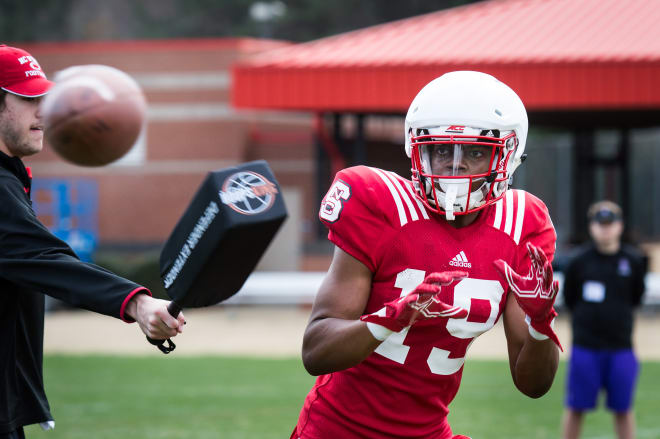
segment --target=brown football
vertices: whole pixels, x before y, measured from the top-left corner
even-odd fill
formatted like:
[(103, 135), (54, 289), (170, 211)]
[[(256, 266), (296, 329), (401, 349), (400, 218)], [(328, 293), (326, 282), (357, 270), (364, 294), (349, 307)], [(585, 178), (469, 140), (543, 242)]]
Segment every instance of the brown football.
[(70, 67), (57, 73), (54, 79), (55, 85), (42, 101), (41, 109), (45, 130), (45, 141), (64, 159), (78, 165), (87, 166), (104, 166), (124, 156), (136, 142), (145, 122), (146, 114), (146, 101), (143, 93), (136, 81), (123, 71), (104, 65), (82, 65)]

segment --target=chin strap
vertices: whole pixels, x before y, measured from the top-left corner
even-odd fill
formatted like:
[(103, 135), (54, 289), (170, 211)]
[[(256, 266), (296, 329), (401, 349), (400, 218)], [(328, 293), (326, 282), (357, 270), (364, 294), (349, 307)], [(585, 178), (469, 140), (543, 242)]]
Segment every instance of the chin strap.
[(447, 221), (455, 220), (454, 209), (454, 205), (456, 198), (458, 190), (457, 185), (453, 184), (448, 184), (445, 194), (445, 204), (444, 208)]

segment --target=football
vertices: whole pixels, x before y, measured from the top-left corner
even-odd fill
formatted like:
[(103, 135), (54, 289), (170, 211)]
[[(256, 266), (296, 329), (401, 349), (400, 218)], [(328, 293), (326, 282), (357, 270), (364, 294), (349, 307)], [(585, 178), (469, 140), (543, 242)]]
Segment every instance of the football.
[(51, 147), (64, 159), (72, 163), (83, 166), (104, 166), (124, 156), (136, 142), (144, 125), (146, 117), (146, 100), (140, 87), (134, 79), (121, 70), (106, 65), (82, 65), (70, 67), (57, 73), (54, 79), (55, 85), (42, 101), (41, 108), (45, 132), (45, 142)]

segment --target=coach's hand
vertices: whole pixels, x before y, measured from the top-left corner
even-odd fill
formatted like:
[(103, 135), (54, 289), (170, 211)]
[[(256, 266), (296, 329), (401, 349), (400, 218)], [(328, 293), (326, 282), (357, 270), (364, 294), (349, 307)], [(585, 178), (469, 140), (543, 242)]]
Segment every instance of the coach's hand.
[(494, 262), (495, 267), (502, 277), (509, 285), (510, 290), (514, 292), (517, 302), (527, 316), (526, 320), (533, 338), (540, 340), (550, 338), (563, 351), (560, 341), (552, 328), (552, 324), (557, 314), (553, 307), (558, 290), (558, 281), (554, 280), (552, 267), (544, 252), (530, 243), (526, 243), (531, 262), (528, 274), (523, 276), (515, 272), (506, 262), (500, 259)]
[(129, 301), (126, 313), (136, 320), (144, 334), (148, 337), (153, 339), (160, 340), (175, 336), (183, 331), (183, 327), (185, 320), (183, 313), (179, 313), (177, 318), (172, 317), (167, 310), (168, 301), (154, 298), (146, 294), (137, 294)]
[(436, 318), (465, 318), (468, 313), (465, 309), (447, 304), (440, 299), (441, 287), (449, 285), (454, 282), (467, 277), (468, 273), (461, 271), (453, 271), (449, 272), (438, 272), (429, 274), (414, 290), (407, 295), (396, 300), (386, 303), (384, 307), (375, 313), (362, 316), (361, 320), (367, 322), (369, 328), (376, 339), (383, 340), (393, 332), (398, 332), (420, 320)]

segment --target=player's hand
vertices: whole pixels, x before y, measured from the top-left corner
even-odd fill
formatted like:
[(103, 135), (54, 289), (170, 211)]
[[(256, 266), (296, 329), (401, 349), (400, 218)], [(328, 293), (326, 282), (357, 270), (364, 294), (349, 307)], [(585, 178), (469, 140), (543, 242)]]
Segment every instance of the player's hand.
[[(173, 337), (182, 332), (185, 319), (182, 312), (175, 318), (170, 315), (167, 309), (169, 302), (165, 300), (156, 299), (146, 294), (136, 294), (131, 300), (128, 305), (132, 311), (129, 315), (135, 319), (143, 333), (148, 337), (157, 340), (167, 339)], [(131, 307), (131, 302), (134, 302), (135, 307)]]
[(553, 307), (559, 287), (558, 281), (554, 280), (552, 267), (544, 252), (530, 243), (526, 243), (531, 262), (528, 274), (524, 276), (517, 273), (504, 261), (500, 259), (494, 262), (495, 267), (502, 277), (508, 284), (522, 310), (526, 313), (529, 326), (539, 333), (549, 338), (563, 350), (560, 342), (551, 325), (557, 314)]
[[(362, 316), (360, 320), (382, 326), (387, 329), (382, 336), (386, 336), (394, 332), (398, 332), (420, 320), (435, 318), (465, 318), (468, 313), (465, 309), (444, 303), (440, 298), (441, 287), (449, 285), (456, 281), (467, 277), (468, 273), (461, 271), (453, 271), (449, 272), (438, 272), (429, 274), (412, 292), (405, 296), (385, 304), (384, 308), (375, 313)], [(383, 338), (375, 335), (378, 339)]]

